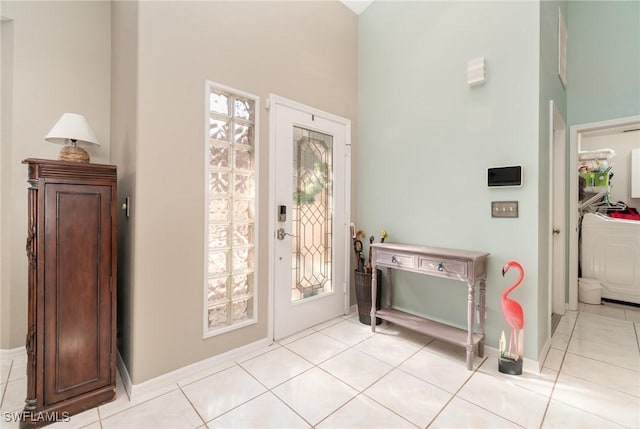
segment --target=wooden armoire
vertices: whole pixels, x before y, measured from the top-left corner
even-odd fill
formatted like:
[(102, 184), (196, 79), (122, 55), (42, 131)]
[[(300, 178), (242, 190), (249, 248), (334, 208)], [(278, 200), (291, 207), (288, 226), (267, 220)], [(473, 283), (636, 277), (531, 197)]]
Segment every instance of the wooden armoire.
[(22, 162), (28, 166), (28, 233), (27, 242), (28, 272), (28, 329), (26, 342), (27, 358), (27, 395), (21, 421), (21, 428), (38, 427), (59, 420), (68, 420), (72, 415), (115, 399), (116, 383), (116, 287), (117, 170), (115, 166), (39, 159), (27, 159)]

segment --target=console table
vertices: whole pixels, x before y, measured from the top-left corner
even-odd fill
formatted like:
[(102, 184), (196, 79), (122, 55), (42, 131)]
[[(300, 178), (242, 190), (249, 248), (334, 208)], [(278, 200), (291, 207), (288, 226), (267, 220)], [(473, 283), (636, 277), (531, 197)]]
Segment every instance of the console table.
[[(378, 267), (386, 267), (388, 275), (387, 287), (389, 288), (385, 305), (379, 311), (374, 304), (371, 310), (371, 328), (374, 333), (376, 317), (387, 321), (445, 341), (465, 347), (466, 351), (466, 366), (470, 371), (473, 367), (472, 358), (475, 347), (479, 356), (483, 357), (485, 334), (484, 326), (486, 283), (486, 264), (488, 253), (403, 244), (385, 243), (372, 243), (372, 272)], [(401, 311), (391, 306), (391, 269), (396, 269), (466, 282), (468, 287), (467, 306), (467, 329), (464, 330)], [(476, 283), (479, 283), (479, 329), (477, 334), (474, 330), (475, 291)], [(372, 303), (377, 301), (377, 276), (372, 276)]]

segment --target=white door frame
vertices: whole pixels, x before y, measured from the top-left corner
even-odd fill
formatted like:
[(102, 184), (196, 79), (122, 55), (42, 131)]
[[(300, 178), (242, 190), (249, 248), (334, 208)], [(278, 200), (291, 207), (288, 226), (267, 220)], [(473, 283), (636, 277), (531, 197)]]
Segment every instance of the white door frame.
[[(269, 120), (269, 178), (268, 241), (268, 338), (273, 340), (275, 317), (274, 313), (275, 305), (275, 247), (277, 223), (276, 214), (277, 207), (275, 191), (276, 176), (275, 172), (276, 150), (276, 130), (275, 115), (271, 112)], [(267, 102), (267, 110), (270, 110), (277, 104), (293, 109), (299, 110), (340, 124), (345, 127), (345, 150), (346, 154), (345, 189), (346, 210), (343, 227), (347, 238), (351, 237), (349, 226), (351, 203), (351, 197), (350, 193), (351, 187), (351, 121), (333, 114), (299, 103), (271, 93)], [(344, 309), (346, 315), (349, 310), (350, 278), (347, 268), (345, 272)], [(350, 266), (351, 243), (346, 240), (344, 254), (346, 267)]]
[[(564, 314), (566, 301), (565, 290), (566, 269), (565, 258), (567, 247), (567, 240), (566, 221), (562, 222), (561, 225), (555, 225), (556, 214), (562, 218), (566, 219), (566, 205), (560, 212), (554, 200), (554, 182), (561, 183), (564, 188), (561, 198), (566, 202), (566, 125), (563, 117), (553, 100), (549, 102), (549, 117), (550, 121), (549, 132), (549, 231), (550, 236), (548, 248), (548, 254), (549, 316), (560, 307), (563, 309), (554, 313)], [(554, 280), (554, 243), (561, 239), (562, 255), (563, 276), (560, 284)], [(554, 154), (559, 144), (561, 153), (565, 154), (564, 159), (557, 160)], [(560, 228), (560, 236), (556, 238), (552, 231), (559, 226)], [(556, 177), (556, 166), (560, 167), (560, 177)], [(549, 336), (550, 334), (551, 325), (549, 325)]]
[(570, 244), (569, 249), (569, 310), (578, 310), (578, 197), (578, 178), (577, 171), (578, 153), (580, 146), (581, 133), (640, 124), (640, 115), (626, 117), (603, 121), (575, 125), (570, 127), (570, 138), (569, 165), (571, 173), (569, 176), (569, 230), (570, 236), (569, 240)]

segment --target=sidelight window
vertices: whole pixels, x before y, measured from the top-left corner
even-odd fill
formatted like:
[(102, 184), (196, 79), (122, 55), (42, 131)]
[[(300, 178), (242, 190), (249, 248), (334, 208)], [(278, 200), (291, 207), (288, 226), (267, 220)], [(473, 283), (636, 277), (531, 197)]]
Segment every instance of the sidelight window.
[(206, 185), (205, 242), (206, 267), (204, 337), (212, 336), (254, 323), (257, 319), (257, 305), (255, 285), (256, 241), (255, 215), (256, 203), (256, 180), (255, 167), (256, 159), (259, 98), (212, 82), (206, 82), (206, 158), (205, 175)]

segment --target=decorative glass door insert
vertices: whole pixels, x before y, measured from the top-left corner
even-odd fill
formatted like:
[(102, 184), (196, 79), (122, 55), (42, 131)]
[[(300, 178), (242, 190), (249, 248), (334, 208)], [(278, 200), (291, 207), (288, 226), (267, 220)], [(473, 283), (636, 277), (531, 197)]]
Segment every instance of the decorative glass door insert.
[(333, 290), (332, 281), (332, 229), (333, 191), (332, 175), (333, 165), (332, 136), (294, 126), (293, 133), (293, 187), (294, 191), (292, 207), (293, 236), (292, 241), (292, 302), (319, 295)]
[(255, 166), (257, 110), (258, 98), (238, 91), (208, 82), (207, 87), (207, 100), (208, 122), (206, 175), (208, 188), (207, 197), (206, 224), (207, 228), (205, 309), (204, 336), (210, 336), (253, 323), (256, 319), (256, 300), (254, 283), (255, 221)]

